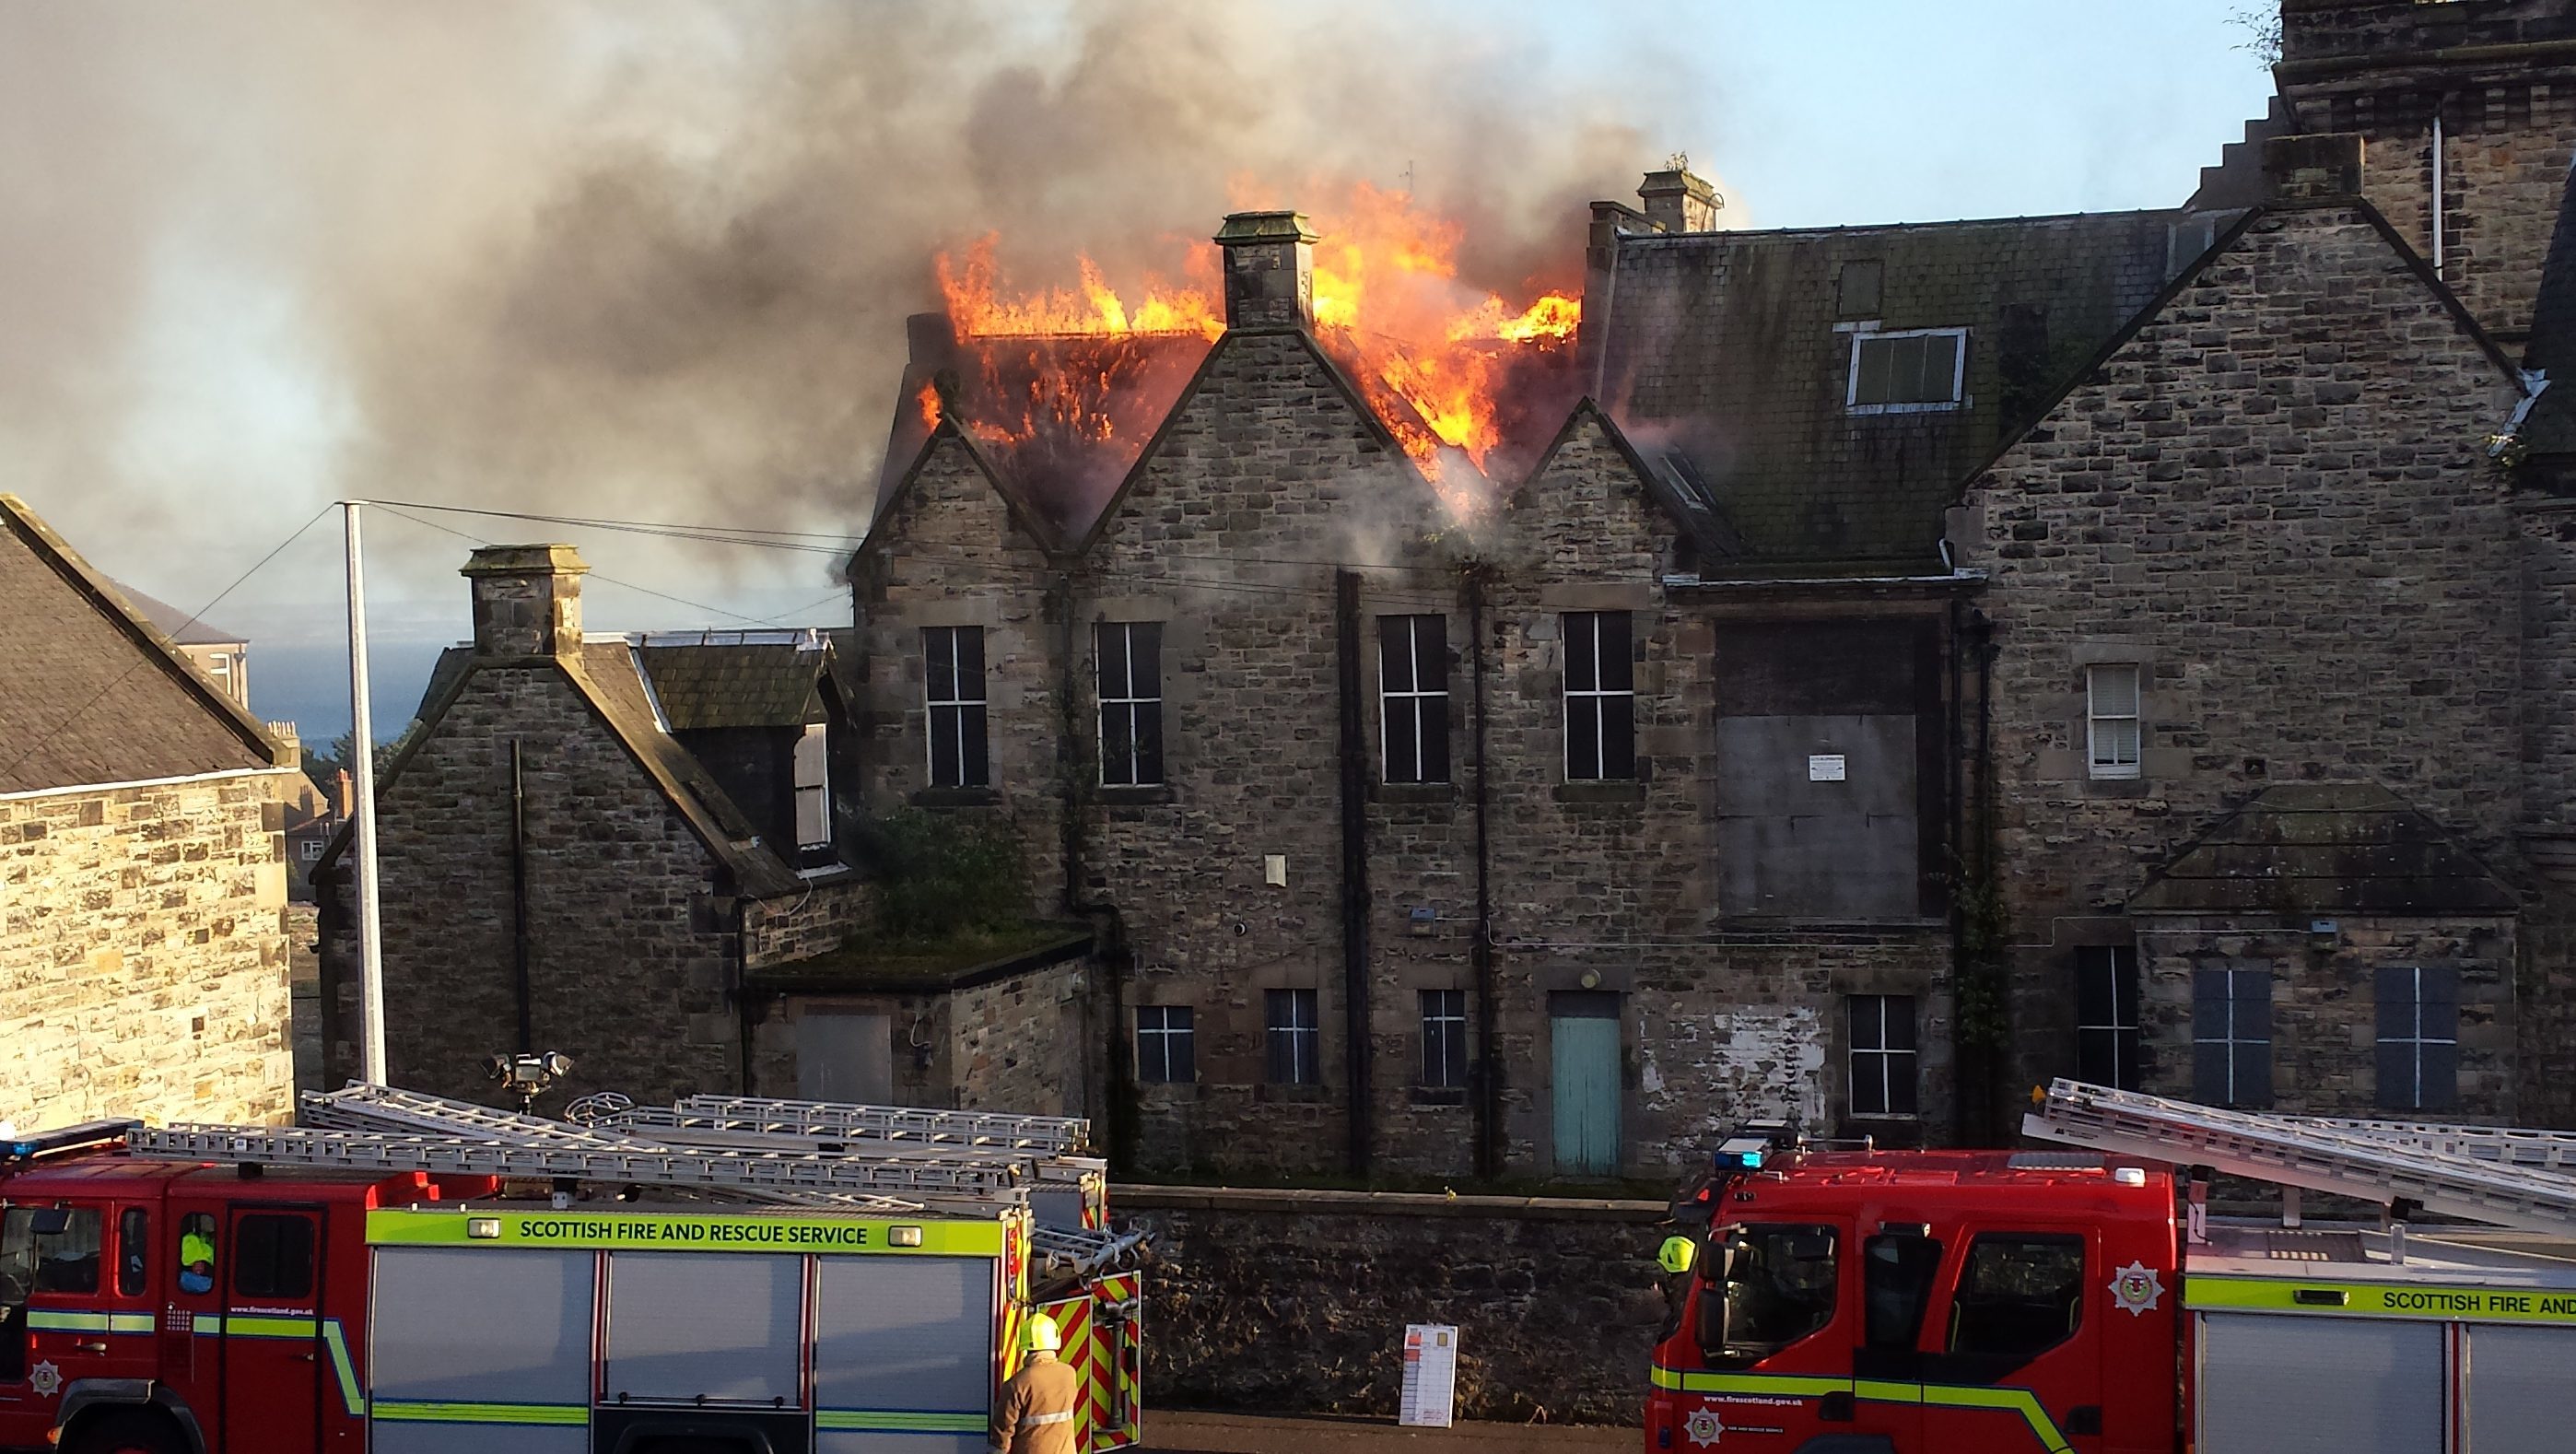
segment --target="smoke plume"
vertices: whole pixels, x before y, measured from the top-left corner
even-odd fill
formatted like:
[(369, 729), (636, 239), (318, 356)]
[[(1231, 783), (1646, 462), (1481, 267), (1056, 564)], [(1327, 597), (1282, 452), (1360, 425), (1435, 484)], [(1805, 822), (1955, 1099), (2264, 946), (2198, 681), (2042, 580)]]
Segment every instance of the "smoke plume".
[[(1079, 250), (1111, 272), (1160, 266), (1246, 199), (1291, 203), (1363, 180), (1401, 188), (1467, 224), (1463, 280), (1506, 290), (1579, 268), (1584, 200), (1623, 192), (1677, 141), (1648, 128), (1696, 83), (1672, 48), (1583, 62), (1548, 32), (1576, 13), (1553, 7), (1325, 0), (1276, 7), (1173, 0), (574, 1), (371, 6), (229, 0), (223, 6), (15, 5), (0, 17), (0, 484), (27, 494), (76, 540), (109, 534), (164, 540), (175, 588), (217, 587), (324, 501), (346, 494), (848, 532), (865, 526), (904, 355), (904, 315), (935, 306), (931, 257), (998, 230), (1000, 263), (1016, 283), (1067, 284)], [(690, 563), (696, 571), (822, 572), (733, 552)], [(1615, 7), (1591, 7), (1584, 27), (1621, 25)]]

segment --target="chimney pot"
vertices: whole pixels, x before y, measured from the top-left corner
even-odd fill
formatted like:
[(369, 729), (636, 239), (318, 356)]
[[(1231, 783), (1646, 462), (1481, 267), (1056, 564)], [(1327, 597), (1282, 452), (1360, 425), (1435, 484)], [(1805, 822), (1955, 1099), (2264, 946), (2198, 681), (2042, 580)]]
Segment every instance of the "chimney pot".
[(1690, 233), (1714, 231), (1724, 200), (1712, 183), (1690, 171), (1686, 157), (1675, 156), (1665, 169), (1647, 173), (1638, 191), (1647, 219), (1665, 233)]
[(1303, 214), (1292, 211), (1230, 213), (1214, 239), (1223, 252), (1227, 324), (1230, 330), (1311, 329), (1313, 317), (1312, 245), (1320, 239)]
[(2364, 168), (2364, 137), (2357, 133), (2319, 133), (2274, 137), (2265, 141), (2262, 160), (2264, 199), (2271, 202), (2294, 202), (2357, 197), (2361, 191)]
[(564, 544), (489, 546), (475, 550), (461, 573), (471, 581), (475, 652), (478, 656), (505, 658), (550, 657), (578, 652), (582, 637), (579, 578), (589, 570), (572, 546)]

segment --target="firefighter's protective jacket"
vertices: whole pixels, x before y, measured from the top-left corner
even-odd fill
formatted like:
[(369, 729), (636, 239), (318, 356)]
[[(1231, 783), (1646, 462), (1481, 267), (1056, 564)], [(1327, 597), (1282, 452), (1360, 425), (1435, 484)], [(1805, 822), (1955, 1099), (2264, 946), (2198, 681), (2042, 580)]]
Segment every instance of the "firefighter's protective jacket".
[(1001, 1454), (1077, 1454), (1075, 1409), (1083, 1391), (1079, 1373), (1050, 1354), (1036, 1351), (1006, 1384), (993, 1415), (990, 1446)]

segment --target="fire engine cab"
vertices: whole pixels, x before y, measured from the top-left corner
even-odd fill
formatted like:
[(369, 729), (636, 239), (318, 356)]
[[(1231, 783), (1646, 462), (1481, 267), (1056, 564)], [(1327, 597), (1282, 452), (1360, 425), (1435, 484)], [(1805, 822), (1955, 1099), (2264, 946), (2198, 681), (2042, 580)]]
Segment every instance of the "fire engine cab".
[(510, 1454), (962, 1454), (984, 1448), (992, 1397), (1018, 1363), (1022, 1320), (1049, 1311), (1090, 1394), (1077, 1420), (1085, 1449), (1113, 1450), (1137, 1439), (1138, 1238), (1107, 1229), (1103, 1164), (1084, 1155), (1082, 1121), (717, 1097), (646, 1109), (602, 1097), (578, 1123), (518, 1115), (373, 1086), (305, 1098), (302, 1128), (90, 1125), (0, 1143), (0, 1448), (104, 1454), (419, 1454), (468, 1446)]
[[(1767, 1127), (1728, 1141), (1676, 1208), (1693, 1235), (1666, 1243), (1664, 1266), (1689, 1280), (1650, 1370), (1644, 1445), (1651, 1454), (1745, 1451), (1809, 1454), (2171, 1454), (2373, 1454), (2529, 1454), (2576, 1449), (2564, 1404), (2576, 1343), (2576, 1135), (2253, 1115), (2060, 1081), (2023, 1127), (2028, 1135), (2090, 1148), (2082, 1151), (1890, 1151), (1809, 1146)], [(2217, 1173), (2284, 1187), (2281, 1225), (2213, 1222), (2205, 1198)], [(2298, 1212), (2301, 1189), (2369, 1199), (2388, 1209), (2378, 1225), (2307, 1225)], [(2408, 1226), (2421, 1212), (2488, 1225)], [(2179, 1197), (2174, 1167), (2191, 1171)]]

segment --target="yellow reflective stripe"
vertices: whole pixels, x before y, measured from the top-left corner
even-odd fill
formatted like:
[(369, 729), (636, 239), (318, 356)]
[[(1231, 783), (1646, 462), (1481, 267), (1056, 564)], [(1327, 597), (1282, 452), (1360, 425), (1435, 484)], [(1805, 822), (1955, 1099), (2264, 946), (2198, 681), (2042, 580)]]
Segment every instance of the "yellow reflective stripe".
[(817, 1430), (899, 1432), (940, 1432), (975, 1433), (988, 1431), (988, 1415), (980, 1412), (953, 1412), (825, 1409), (817, 1412), (815, 1422)]
[[(2236, 1277), (2194, 1274), (2185, 1281), (2185, 1306), (2197, 1310), (2255, 1311), (2348, 1317), (2395, 1318), (2446, 1321), (2485, 1321), (2564, 1325), (2576, 1323), (2576, 1295), (2564, 1290), (2416, 1282), (2390, 1283)], [(2297, 1296), (2302, 1293), (2336, 1295), (2322, 1303), (2301, 1303)]]
[(155, 1316), (149, 1313), (117, 1313), (110, 1315), (111, 1326), (109, 1331), (119, 1334), (152, 1334), (157, 1328)]
[(319, 1331), (317, 1319), (309, 1317), (291, 1317), (233, 1314), (222, 1320), (222, 1331), (228, 1336), (263, 1338), (314, 1338)]
[(39, 1310), (30, 1308), (26, 1316), (26, 1326), (33, 1331), (83, 1332), (107, 1332), (111, 1330), (110, 1314), (54, 1310)]
[(1827, 1376), (1769, 1375), (1690, 1371), (1651, 1365), (1650, 1382), (1656, 1387), (1692, 1393), (1817, 1397), (1844, 1391), (1866, 1401), (2019, 1413), (2046, 1454), (2069, 1454), (2070, 1446), (2032, 1390), (2016, 1387), (1912, 1383), (1880, 1380), (1850, 1380)]
[(378, 1400), (373, 1409), (374, 1418), (382, 1422), (565, 1426), (587, 1426), (590, 1412), (586, 1405), (516, 1404)]
[(2068, 1444), (2033, 1392), (2025, 1388), (1951, 1385), (1923, 1385), (1923, 1401), (1928, 1405), (2019, 1412), (2047, 1454), (2068, 1454)]
[(323, 1333), (346, 1412), (350, 1417), (363, 1417), (367, 1409), (340, 1320), (335, 1318), (324, 1321)]

